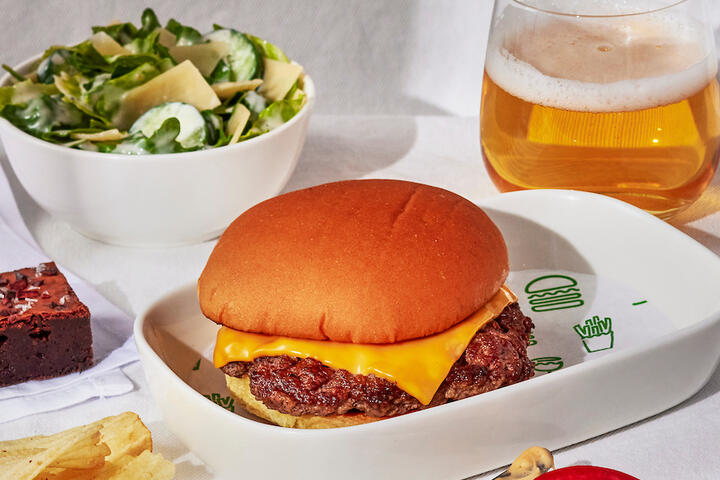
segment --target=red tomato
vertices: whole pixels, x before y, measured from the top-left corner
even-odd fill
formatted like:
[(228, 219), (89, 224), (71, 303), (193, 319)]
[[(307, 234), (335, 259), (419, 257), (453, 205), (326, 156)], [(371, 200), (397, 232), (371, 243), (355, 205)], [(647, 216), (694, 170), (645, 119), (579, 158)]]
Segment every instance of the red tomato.
[(587, 466), (576, 466), (566, 467), (543, 474), (536, 480), (638, 480), (637, 478), (618, 471), (601, 467)]

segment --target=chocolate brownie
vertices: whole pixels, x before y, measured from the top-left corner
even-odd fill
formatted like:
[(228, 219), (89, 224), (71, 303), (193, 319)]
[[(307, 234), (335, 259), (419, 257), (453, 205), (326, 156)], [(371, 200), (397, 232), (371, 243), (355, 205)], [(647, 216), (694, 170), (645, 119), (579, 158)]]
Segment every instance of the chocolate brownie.
[(76, 296), (66, 279), (53, 263), (41, 263), (37, 268), (25, 268), (12, 272), (0, 273), (0, 387), (35, 379), (43, 379), (60, 376), (91, 367), (93, 362), (92, 339), (89, 310)]

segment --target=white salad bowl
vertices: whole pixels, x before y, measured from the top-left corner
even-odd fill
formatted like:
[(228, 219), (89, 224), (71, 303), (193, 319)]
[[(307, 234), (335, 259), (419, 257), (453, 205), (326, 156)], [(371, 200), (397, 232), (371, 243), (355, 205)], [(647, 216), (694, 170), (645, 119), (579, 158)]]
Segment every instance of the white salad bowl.
[[(306, 105), (290, 121), (267, 133), (240, 143), (213, 149), (171, 154), (128, 155), (92, 152), (69, 148), (41, 140), (22, 131), (4, 119), (0, 118), (0, 136), (12, 168), (28, 194), (46, 211), (88, 237), (112, 244), (143, 247), (156, 247), (196, 243), (217, 237), (235, 217), (253, 205), (279, 193), (286, 184), (295, 168), (305, 140), (309, 120), (315, 99), (314, 84), (309, 76), (305, 76)], [(33, 58), (16, 68), (21, 73), (29, 72), (39, 59)], [(11, 80), (7, 74), (0, 82), (1, 86), (9, 85)]]
[[(636, 208), (611, 198), (580, 192), (542, 190), (509, 193), (477, 201), (501, 229), (508, 245), (511, 273), (508, 283), (517, 293), (522, 310), (533, 318), (535, 339), (527, 354), (536, 361), (548, 360), (543, 345), (554, 348), (566, 365), (552, 372), (536, 362), (536, 378), (456, 402), (373, 423), (329, 430), (296, 430), (270, 425), (239, 408), (227, 391), (222, 372), (212, 365), (212, 350), (218, 327), (201, 314), (194, 284), (166, 294), (137, 318), (134, 328), (135, 339), (152, 394), (170, 430), (213, 470), (218, 480), (241, 478), (273, 479), (278, 478), (325, 480), (462, 479), (506, 464), (532, 444), (555, 450), (605, 433), (664, 411), (690, 397), (708, 381), (720, 359), (720, 258), (668, 224)], [(549, 275), (527, 282), (538, 271), (573, 273), (585, 305), (571, 310), (568, 303), (532, 300), (530, 285)], [(572, 326), (598, 314), (614, 317), (610, 347), (588, 348)], [(567, 323), (559, 324), (556, 320), (564, 315)], [(592, 276), (599, 282), (582, 283)]]

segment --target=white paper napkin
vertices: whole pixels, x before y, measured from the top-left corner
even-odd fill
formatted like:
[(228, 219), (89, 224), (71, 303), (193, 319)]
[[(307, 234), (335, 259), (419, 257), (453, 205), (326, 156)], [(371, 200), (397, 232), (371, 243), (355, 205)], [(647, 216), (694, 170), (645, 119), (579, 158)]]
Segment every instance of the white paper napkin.
[[(134, 388), (132, 382), (121, 372), (120, 367), (138, 359), (132, 336), (132, 322), (130, 318), (100, 295), (94, 288), (59, 265), (80, 300), (90, 308), (95, 366), (85, 371), (43, 381), (32, 381), (16, 385), (0, 388), (0, 423), (30, 415), (64, 408), (94, 398), (113, 396), (129, 392)], [(17, 208), (5, 175), (0, 167), (0, 272), (34, 266), (49, 260), (40, 250), (25, 226)]]

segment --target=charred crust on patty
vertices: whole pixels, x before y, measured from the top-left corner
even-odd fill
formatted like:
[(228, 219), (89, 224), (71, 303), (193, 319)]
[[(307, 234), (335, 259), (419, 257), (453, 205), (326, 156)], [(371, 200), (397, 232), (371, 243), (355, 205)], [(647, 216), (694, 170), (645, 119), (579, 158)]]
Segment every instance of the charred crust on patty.
[(225, 374), (236, 377), (249, 376), (251, 393), (269, 408), (290, 415), (327, 415), (361, 413), (374, 417), (395, 416), (469, 397), (528, 379), (533, 376), (533, 367), (526, 350), (533, 325), (531, 319), (522, 313), (517, 303), (507, 306), (500, 315), (477, 332), (462, 355), (455, 363), (429, 405), (423, 404), (391, 382), (373, 375), (354, 375), (345, 370), (333, 369), (312, 358), (302, 359), (288, 356), (260, 357), (251, 362), (232, 362), (221, 368)]

